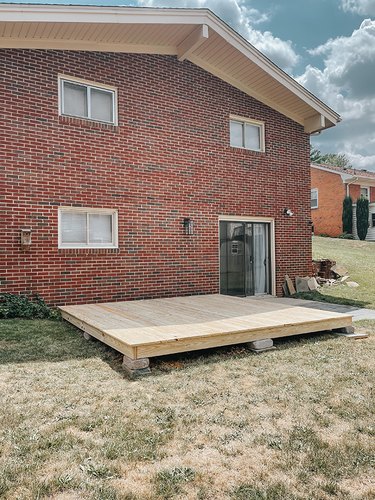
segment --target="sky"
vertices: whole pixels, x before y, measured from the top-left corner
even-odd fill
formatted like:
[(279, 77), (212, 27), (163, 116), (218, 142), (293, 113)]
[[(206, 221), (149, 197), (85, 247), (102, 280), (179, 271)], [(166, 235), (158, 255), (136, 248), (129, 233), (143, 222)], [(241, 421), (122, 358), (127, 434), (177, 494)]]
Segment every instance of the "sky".
[(95, 5), (124, 5), (156, 7), (194, 7), (209, 8), (300, 83), (341, 115), (342, 121), (337, 126), (311, 138), (312, 145), (323, 153), (346, 153), (354, 167), (375, 171), (375, 0), (168, 0), (50, 0), (32, 0), (20, 2), (0, 0), (5, 3), (29, 3)]

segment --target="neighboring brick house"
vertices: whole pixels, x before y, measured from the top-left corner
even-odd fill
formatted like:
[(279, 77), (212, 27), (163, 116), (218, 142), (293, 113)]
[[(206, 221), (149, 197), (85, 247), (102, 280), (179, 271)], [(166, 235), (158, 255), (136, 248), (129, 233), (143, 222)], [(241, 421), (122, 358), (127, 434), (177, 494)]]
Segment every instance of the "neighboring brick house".
[(241, 295), (264, 293), (281, 294), (284, 276), (307, 275), (311, 268), (310, 181), (309, 134), (336, 125), (339, 116), (288, 76), (207, 9), (154, 9), (0, 4), (0, 108), (2, 117), (0, 152), (5, 184), (2, 218), (2, 292), (37, 292), (50, 303), (61, 304), (222, 292)]
[[(371, 240), (375, 240), (375, 172), (357, 169), (345, 169), (329, 165), (311, 164), (311, 212), (314, 231), (316, 235), (322, 234), (337, 237), (343, 233), (342, 224), (342, 211), (343, 201), (345, 196), (351, 196), (353, 203), (353, 213), (355, 222), (355, 204), (357, 199), (361, 196), (367, 197), (370, 203), (369, 207), (370, 211), (368, 235), (366, 239)], [(355, 223), (353, 225), (353, 234), (357, 238), (356, 227)]]

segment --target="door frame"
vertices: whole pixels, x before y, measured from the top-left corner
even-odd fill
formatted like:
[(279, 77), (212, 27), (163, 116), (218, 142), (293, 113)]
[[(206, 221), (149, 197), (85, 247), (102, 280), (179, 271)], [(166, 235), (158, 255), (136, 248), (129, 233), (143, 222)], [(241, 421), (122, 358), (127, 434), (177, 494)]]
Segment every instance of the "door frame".
[(275, 247), (275, 219), (270, 217), (239, 216), (231, 215), (218, 215), (218, 231), (219, 239), (218, 237), (219, 264), (219, 294), (220, 292), (220, 272), (221, 274), (220, 265), (220, 222), (239, 222), (262, 223), (268, 223), (270, 228), (270, 262), (271, 284), (271, 288), (270, 295), (276, 296), (276, 281), (275, 258), (276, 254)]

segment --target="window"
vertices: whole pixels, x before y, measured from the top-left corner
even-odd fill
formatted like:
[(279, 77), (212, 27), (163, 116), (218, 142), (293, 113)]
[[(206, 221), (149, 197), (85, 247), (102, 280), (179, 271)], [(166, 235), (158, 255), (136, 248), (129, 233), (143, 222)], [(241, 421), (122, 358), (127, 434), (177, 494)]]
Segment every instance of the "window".
[(375, 227), (375, 213), (371, 213), (371, 219), (372, 227)]
[(83, 118), (100, 122), (117, 125), (117, 96), (116, 89), (110, 87), (98, 85), (81, 80), (77, 80), (63, 77), (59, 77), (59, 111), (61, 115)]
[(316, 188), (312, 189), (311, 190), (311, 209), (315, 209), (318, 208), (318, 189)]
[(369, 187), (361, 187), (360, 190), (360, 196), (365, 198), (369, 199)]
[(58, 214), (58, 244), (59, 248), (117, 248), (118, 244), (117, 211), (113, 210), (67, 207), (60, 207)]
[(233, 147), (243, 148), (251, 150), (264, 152), (264, 123), (239, 117), (231, 116), (230, 123), (230, 145)]

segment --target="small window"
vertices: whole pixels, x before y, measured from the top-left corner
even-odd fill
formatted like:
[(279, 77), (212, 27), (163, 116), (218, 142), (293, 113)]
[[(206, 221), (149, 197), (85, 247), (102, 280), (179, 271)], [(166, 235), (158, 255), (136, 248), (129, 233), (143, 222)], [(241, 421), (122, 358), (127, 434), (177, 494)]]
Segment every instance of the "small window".
[(361, 187), (360, 190), (360, 196), (365, 198), (368, 199), (369, 199), (369, 187)]
[(316, 188), (312, 189), (311, 190), (311, 209), (315, 209), (318, 208), (318, 189)]
[(371, 213), (371, 219), (372, 227), (375, 227), (375, 213)]
[(118, 244), (117, 211), (104, 209), (85, 209), (69, 207), (63, 207), (59, 209), (58, 231), (59, 241), (59, 248), (117, 248)]
[(231, 117), (230, 122), (230, 145), (233, 147), (242, 148), (251, 150), (264, 152), (264, 124), (260, 122), (238, 117)]
[(116, 91), (114, 88), (98, 86), (88, 82), (60, 77), (59, 79), (60, 107), (60, 114), (63, 115), (87, 119), (117, 125), (117, 120)]

